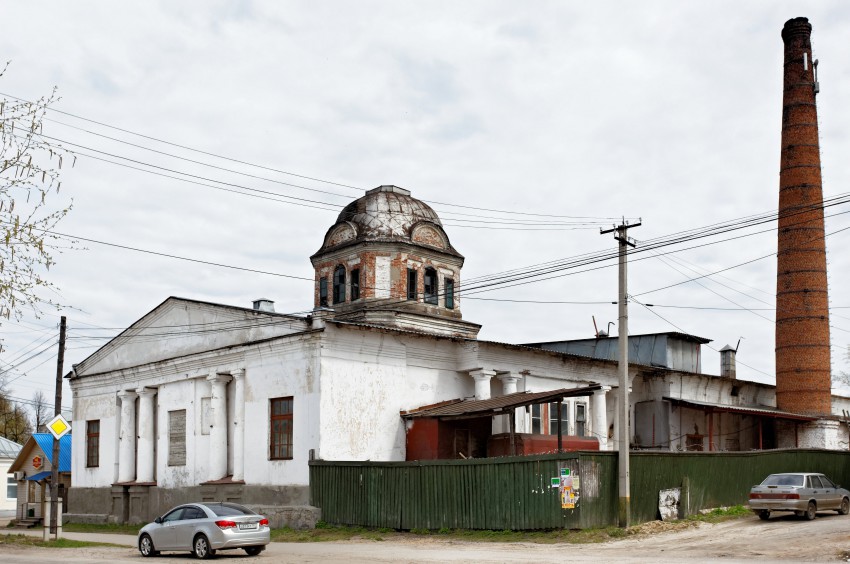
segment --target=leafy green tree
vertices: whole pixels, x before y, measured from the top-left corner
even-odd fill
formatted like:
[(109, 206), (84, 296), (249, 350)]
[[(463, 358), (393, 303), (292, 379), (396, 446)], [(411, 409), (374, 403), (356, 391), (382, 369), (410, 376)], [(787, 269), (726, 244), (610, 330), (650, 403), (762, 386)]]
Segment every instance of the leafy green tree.
[[(59, 238), (50, 232), (67, 214), (72, 206), (53, 209), (51, 197), (58, 193), (61, 185), (59, 170), (74, 156), (59, 144), (42, 135), (42, 127), (45, 115), (51, 105), (57, 101), (56, 88), (50, 95), (34, 101), (0, 97), (0, 318), (20, 317), (25, 309), (31, 309), (38, 315), (40, 305), (57, 305), (45, 295), (45, 291), (57, 289), (46, 277), (46, 273), (54, 263), (54, 254), (60, 250)], [(8, 67), (8, 63), (0, 72), (1, 78)]]

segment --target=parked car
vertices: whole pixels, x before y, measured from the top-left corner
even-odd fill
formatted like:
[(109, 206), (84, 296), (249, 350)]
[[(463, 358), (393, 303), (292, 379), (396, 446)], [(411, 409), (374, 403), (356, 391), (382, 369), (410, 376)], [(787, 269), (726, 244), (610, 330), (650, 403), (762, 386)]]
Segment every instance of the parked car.
[(811, 520), (815, 518), (817, 511), (834, 510), (843, 515), (850, 513), (850, 492), (837, 485), (823, 474), (801, 472), (799, 473), (789, 473), (771, 474), (760, 484), (751, 488), (749, 496), (749, 507), (763, 520), (767, 520), (774, 511), (794, 512), (798, 516)]
[(161, 551), (191, 551), (197, 558), (204, 559), (214, 556), (216, 551), (241, 548), (250, 556), (255, 556), (261, 553), (270, 541), (270, 531), (268, 519), (239, 504), (222, 502), (213, 503), (193, 503), (177, 506), (141, 529), (138, 536), (138, 548), (144, 557), (156, 556)]

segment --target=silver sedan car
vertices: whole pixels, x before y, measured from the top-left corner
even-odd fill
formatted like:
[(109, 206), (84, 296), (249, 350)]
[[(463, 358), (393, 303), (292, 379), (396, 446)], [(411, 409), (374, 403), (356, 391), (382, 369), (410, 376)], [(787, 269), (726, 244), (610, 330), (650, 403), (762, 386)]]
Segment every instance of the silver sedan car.
[(190, 551), (198, 558), (203, 559), (213, 557), (217, 550), (223, 550), (240, 548), (245, 550), (249, 556), (259, 555), (270, 541), (270, 531), (268, 519), (239, 504), (222, 502), (185, 504), (174, 508), (141, 529), (138, 536), (138, 547), (142, 555), (146, 557), (158, 555), (160, 551)]
[(834, 510), (843, 515), (850, 513), (850, 492), (838, 486), (823, 474), (799, 472), (791, 473), (771, 474), (759, 485), (752, 487), (749, 497), (749, 507), (763, 520), (769, 519), (771, 512), (780, 511), (793, 512), (797, 515), (810, 520), (815, 518), (817, 511)]

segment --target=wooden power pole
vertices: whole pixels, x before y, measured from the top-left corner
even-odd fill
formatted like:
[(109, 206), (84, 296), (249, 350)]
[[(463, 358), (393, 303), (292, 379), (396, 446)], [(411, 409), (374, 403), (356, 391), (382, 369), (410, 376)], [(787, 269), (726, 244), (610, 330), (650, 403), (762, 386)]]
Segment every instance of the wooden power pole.
[[(51, 489), (50, 534), (58, 538), (57, 530), (59, 499), (59, 486), (60, 440), (54, 437), (52, 457)], [(60, 415), (62, 403), (62, 386), (66, 328), (66, 317), (62, 316), (60, 322), (59, 348), (58, 353), (56, 378), (55, 383), (55, 394), (54, 415)]]

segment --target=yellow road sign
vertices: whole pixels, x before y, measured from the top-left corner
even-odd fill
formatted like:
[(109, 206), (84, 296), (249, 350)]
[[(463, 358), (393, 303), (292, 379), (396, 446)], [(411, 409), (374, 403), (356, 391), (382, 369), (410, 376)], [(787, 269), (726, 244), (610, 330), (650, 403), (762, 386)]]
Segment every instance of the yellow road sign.
[(51, 421), (47, 423), (47, 428), (57, 440), (66, 434), (71, 431), (71, 425), (61, 414), (57, 414)]

